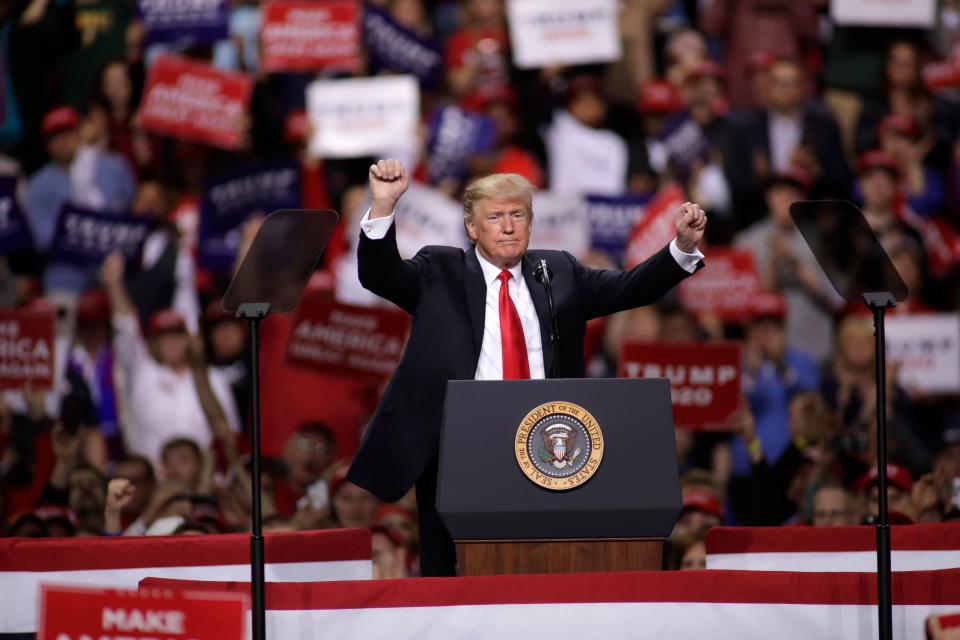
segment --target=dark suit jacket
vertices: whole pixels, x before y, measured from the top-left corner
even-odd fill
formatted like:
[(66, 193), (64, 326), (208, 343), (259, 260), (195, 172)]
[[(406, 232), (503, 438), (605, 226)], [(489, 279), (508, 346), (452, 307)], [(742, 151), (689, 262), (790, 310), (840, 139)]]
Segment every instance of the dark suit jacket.
[[(484, 330), (486, 285), (475, 250), (440, 246), (423, 247), (411, 260), (400, 259), (393, 224), (383, 240), (371, 240), (361, 233), (358, 251), (360, 281), (364, 287), (409, 312), (413, 318), (408, 344), (365, 435), (348, 474), (348, 480), (367, 489), (383, 501), (396, 501), (414, 484), (438, 449), (446, 382), (451, 379), (474, 379)], [(550, 319), (544, 288), (533, 277), (534, 262), (544, 257), (553, 272), (553, 291), (561, 341), (559, 377), (582, 377), (584, 373), (583, 342), (586, 320), (654, 302), (689, 274), (678, 265), (667, 247), (628, 272), (587, 269), (566, 252), (533, 249), (524, 255), (522, 271), (539, 318), (544, 347), (544, 368), (550, 372), (554, 354), (549, 343)]]
[[(814, 104), (808, 104), (803, 107), (803, 132), (800, 143), (811, 148), (821, 170), (810, 197), (849, 199), (852, 177), (846, 161), (838, 126), (829, 111)], [(755, 151), (760, 151), (770, 162), (771, 154), (769, 134), (769, 113), (765, 110), (755, 110), (739, 115), (742, 131), (737, 172), (749, 171), (751, 179), (745, 183), (741, 178), (733, 183), (738, 217), (746, 215), (746, 219), (739, 221), (738, 227), (744, 227), (764, 217), (767, 213), (764, 198), (766, 177), (753, 174)]]

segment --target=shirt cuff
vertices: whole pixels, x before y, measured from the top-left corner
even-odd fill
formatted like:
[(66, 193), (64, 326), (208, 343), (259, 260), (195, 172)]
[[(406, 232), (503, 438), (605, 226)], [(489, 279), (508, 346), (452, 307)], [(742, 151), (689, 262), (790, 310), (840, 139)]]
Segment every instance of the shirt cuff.
[(693, 253), (687, 253), (680, 250), (677, 244), (676, 237), (669, 245), (671, 254), (679, 266), (686, 271), (690, 273), (694, 273), (699, 263), (704, 257), (701, 251), (696, 247)]
[(393, 212), (388, 216), (379, 218), (371, 219), (370, 216), (371, 209), (368, 209), (361, 221), (360, 226), (362, 231), (367, 238), (371, 240), (376, 240), (383, 239), (386, 235), (390, 226), (393, 222), (394, 216)]

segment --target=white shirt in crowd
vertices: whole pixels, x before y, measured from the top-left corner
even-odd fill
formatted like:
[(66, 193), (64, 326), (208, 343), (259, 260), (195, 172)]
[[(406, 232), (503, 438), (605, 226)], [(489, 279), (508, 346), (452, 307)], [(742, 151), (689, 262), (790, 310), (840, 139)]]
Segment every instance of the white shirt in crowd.
[[(203, 412), (192, 375), (189, 371), (178, 373), (154, 361), (140, 332), (138, 318), (133, 315), (113, 315), (115, 364), (118, 369), (118, 385), (122, 390), (124, 425), (127, 446), (131, 453), (143, 455), (157, 464), (164, 444), (172, 439), (183, 437), (195, 441), (203, 451), (208, 449), (213, 439), (208, 422)], [(236, 406), (228, 385), (217, 371), (208, 368), (210, 384), (225, 413), (231, 428), (238, 432), (240, 423)]]
[[(484, 329), (478, 366), (475, 375), (476, 380), (503, 380), (499, 308), (500, 281), (499, 276), (501, 269), (492, 264), (478, 252), (477, 257), (484, 275), (486, 290)], [(523, 328), (531, 379), (545, 379), (543, 344), (539, 320), (519, 264), (510, 270), (509, 292), (520, 317)], [(371, 240), (383, 239), (394, 219), (394, 214), (381, 218), (371, 219), (369, 210), (361, 221), (362, 232)], [(697, 249), (692, 253), (685, 253), (679, 249), (674, 238), (670, 245), (671, 254), (681, 268), (691, 273), (695, 271), (697, 264), (705, 256)]]
[(768, 132), (770, 144), (770, 159), (772, 167), (775, 172), (782, 172), (787, 170), (791, 163), (791, 158), (794, 152), (801, 142), (803, 134), (803, 129), (801, 117), (786, 117), (772, 111), (769, 113)]

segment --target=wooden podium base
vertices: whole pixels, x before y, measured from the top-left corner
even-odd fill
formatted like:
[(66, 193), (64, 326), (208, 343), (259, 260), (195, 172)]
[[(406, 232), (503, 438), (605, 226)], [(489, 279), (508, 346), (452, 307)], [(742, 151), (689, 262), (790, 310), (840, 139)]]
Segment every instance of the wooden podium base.
[(663, 541), (659, 539), (585, 539), (581, 540), (500, 540), (456, 541), (458, 568), (458, 576), (470, 576), (536, 573), (599, 572), (622, 571), (662, 570)]

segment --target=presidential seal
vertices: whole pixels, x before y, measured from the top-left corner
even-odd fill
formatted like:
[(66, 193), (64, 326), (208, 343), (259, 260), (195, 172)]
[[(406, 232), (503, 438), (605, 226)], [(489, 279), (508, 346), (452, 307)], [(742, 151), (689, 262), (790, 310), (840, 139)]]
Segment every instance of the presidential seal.
[(599, 467), (603, 455), (604, 443), (602, 432), (594, 417), (582, 407), (573, 403), (558, 401), (542, 404), (528, 413), (517, 430), (515, 441), (516, 458), (523, 473), (533, 482), (544, 488), (552, 490), (567, 490), (580, 486), (592, 477)]

